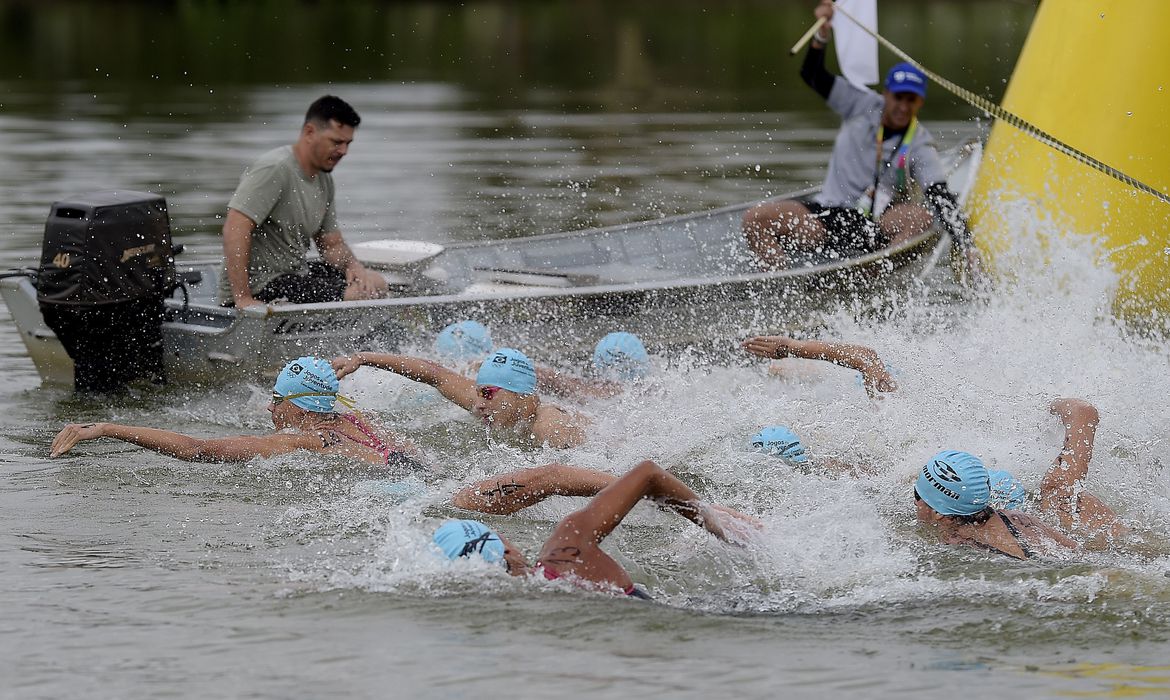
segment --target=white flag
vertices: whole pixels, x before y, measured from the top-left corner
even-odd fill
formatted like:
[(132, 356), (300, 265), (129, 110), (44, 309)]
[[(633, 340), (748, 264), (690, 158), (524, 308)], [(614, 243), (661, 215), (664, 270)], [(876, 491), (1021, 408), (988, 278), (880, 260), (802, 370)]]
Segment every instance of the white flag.
[[(845, 78), (850, 82), (860, 87), (876, 84), (879, 80), (878, 67), (878, 48), (876, 39), (842, 13), (835, 13), (833, 19), (833, 31), (839, 66)], [(877, 33), (877, 19), (876, 0), (836, 0), (836, 5), (873, 32)]]

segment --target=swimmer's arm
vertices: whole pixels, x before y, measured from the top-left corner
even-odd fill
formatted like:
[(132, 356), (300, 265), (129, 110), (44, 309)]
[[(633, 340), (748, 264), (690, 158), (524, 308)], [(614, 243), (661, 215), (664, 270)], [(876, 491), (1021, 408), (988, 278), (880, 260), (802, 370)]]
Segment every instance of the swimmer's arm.
[(475, 384), (471, 379), (429, 360), (401, 355), (366, 352), (360, 352), (353, 355), (337, 357), (331, 362), (340, 379), (362, 366), (374, 367), (393, 372), (412, 380), (433, 386), (448, 399), (469, 411), (475, 403)]
[(66, 426), (52, 442), (50, 457), (57, 457), (66, 453), (79, 442), (105, 437), (121, 440), (165, 455), (192, 462), (221, 462), (244, 461), (257, 457), (268, 457), (301, 449), (318, 449), (322, 446), (318, 436), (299, 434), (280, 434), (264, 436), (242, 436), (214, 439), (202, 439), (167, 430), (110, 423)]
[(742, 346), (747, 352), (770, 359), (793, 357), (826, 361), (861, 372), (866, 391), (871, 397), (877, 392), (891, 392), (897, 390), (897, 385), (886, 369), (879, 355), (872, 348), (855, 344), (810, 340), (804, 341), (782, 336), (756, 336), (743, 341)]
[(596, 398), (609, 398), (621, 393), (623, 388), (617, 382), (603, 381), (592, 381), (569, 376), (547, 367), (537, 366), (536, 371), (538, 391), (542, 393), (550, 393), (565, 397), (577, 397), (584, 396)]
[(564, 519), (558, 530), (568, 523), (576, 532), (591, 533), (594, 542), (600, 542), (612, 532), (639, 500), (651, 499), (674, 510), (719, 538), (730, 542), (739, 540), (747, 531), (760, 529), (760, 523), (753, 518), (724, 507), (706, 504), (685, 484), (650, 460), (640, 463), (600, 492), (585, 508), (574, 513)]
[(1092, 458), (1095, 432), (1099, 422), (1099, 413), (1093, 405), (1080, 399), (1060, 398), (1051, 402), (1048, 410), (1060, 418), (1065, 430), (1062, 448), (1041, 484), (1041, 492), (1056, 490), (1071, 491), (1076, 483), (1086, 478), (1089, 464)]
[(593, 496), (617, 479), (614, 475), (592, 469), (582, 468), (560, 463), (551, 463), (536, 467), (517, 471), (485, 479), (462, 489), (452, 497), (452, 505), (464, 509), (493, 514), (508, 515), (535, 504), (551, 496)]

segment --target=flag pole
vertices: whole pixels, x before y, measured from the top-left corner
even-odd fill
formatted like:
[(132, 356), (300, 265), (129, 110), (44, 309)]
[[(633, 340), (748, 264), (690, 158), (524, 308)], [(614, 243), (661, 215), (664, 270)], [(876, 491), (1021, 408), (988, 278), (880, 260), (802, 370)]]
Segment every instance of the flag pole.
[(815, 22), (793, 46), (790, 50), (789, 55), (793, 56), (797, 54), (813, 37), (826, 22), (828, 18), (822, 17)]

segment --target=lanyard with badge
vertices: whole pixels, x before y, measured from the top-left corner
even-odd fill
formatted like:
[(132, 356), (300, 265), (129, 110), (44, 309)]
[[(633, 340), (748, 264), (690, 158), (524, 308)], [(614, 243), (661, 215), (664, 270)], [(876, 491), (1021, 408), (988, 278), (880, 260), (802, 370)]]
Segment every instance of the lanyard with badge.
[(878, 186), (884, 167), (894, 166), (895, 170), (895, 193), (900, 194), (906, 193), (907, 185), (908, 152), (912, 144), (918, 122), (916, 117), (914, 117), (896, 145), (889, 163), (883, 163), (884, 126), (879, 124), (876, 136), (875, 172), (873, 185), (858, 198), (857, 208), (868, 218), (873, 218), (876, 207)]

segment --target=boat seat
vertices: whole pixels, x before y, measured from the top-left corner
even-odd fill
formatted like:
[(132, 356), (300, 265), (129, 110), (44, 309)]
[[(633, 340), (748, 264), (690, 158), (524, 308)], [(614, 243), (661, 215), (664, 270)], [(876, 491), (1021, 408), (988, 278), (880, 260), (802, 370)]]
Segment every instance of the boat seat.
[(531, 269), (511, 267), (507, 268), (482, 268), (478, 267), (474, 269), (483, 280), (490, 283), (523, 286), (561, 288), (598, 285), (600, 281), (597, 275), (567, 272), (553, 270)]

